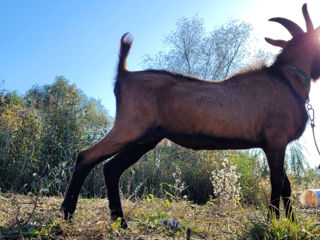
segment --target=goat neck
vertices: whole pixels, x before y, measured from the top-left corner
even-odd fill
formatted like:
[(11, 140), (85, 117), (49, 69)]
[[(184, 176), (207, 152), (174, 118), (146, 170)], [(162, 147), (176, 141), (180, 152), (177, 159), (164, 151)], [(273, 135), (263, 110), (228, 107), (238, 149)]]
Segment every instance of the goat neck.
[(309, 98), (310, 86), (311, 79), (310, 76), (294, 65), (288, 62), (277, 60), (270, 68), (269, 66), (269, 70), (285, 83), (286, 83), (293, 95), (304, 102)]

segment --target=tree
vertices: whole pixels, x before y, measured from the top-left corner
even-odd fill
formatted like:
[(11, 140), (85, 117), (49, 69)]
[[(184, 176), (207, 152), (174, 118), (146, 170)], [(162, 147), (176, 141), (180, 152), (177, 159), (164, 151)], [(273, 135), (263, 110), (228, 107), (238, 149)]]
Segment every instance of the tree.
[(164, 42), (169, 50), (159, 52), (154, 56), (146, 55), (142, 64), (152, 68), (162, 68), (206, 79), (216, 79), (221, 80), (237, 70), (241, 66), (245, 64), (244, 59), (248, 57), (252, 54), (246, 46), (249, 39), (252, 28), (250, 24), (236, 20), (231, 20), (224, 25), (217, 27), (212, 32), (206, 32), (204, 28), (203, 20), (197, 17), (191, 18), (181, 18), (177, 23), (177, 28), (166, 37)]

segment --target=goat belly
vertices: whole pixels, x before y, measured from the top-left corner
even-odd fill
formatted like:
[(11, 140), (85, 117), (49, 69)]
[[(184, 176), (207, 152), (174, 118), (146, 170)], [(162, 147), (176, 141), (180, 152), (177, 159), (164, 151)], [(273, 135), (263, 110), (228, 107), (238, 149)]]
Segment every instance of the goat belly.
[(244, 139), (225, 137), (216, 136), (201, 134), (185, 134), (177, 133), (169, 131), (165, 131), (165, 137), (179, 145), (184, 147), (189, 148), (196, 150), (204, 149), (209, 150), (215, 150), (238, 149), (247, 149), (257, 147), (263, 147), (265, 143), (261, 142), (256, 142)]

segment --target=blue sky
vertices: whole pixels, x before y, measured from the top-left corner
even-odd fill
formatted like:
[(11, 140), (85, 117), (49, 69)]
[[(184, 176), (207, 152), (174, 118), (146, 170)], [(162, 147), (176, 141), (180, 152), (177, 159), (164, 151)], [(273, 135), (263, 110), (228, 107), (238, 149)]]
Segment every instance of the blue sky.
[(238, 1), (226, 1), (222, 5), (221, 1), (200, 0), (196, 1), (171, 1), (167, 0), (161, 1), (104, 1), (100, 0), (88, 1), (57, 0), (53, 1), (33, 0), (25, 1), (1, 0), (0, 8), (0, 79), (5, 81), (4, 87), (11, 90), (16, 90), (22, 94), (36, 84), (42, 85), (48, 83), (52, 83), (55, 77), (59, 75), (65, 76), (70, 82), (75, 84), (89, 96), (100, 99), (112, 116), (115, 111), (115, 104), (112, 89), (120, 37), (124, 33), (130, 31), (135, 37), (134, 44), (128, 60), (128, 67), (133, 70), (141, 69), (142, 55), (156, 53), (163, 48), (162, 42), (165, 35), (174, 29), (177, 20), (183, 16), (190, 17), (196, 14), (205, 20), (205, 24), (211, 28), (215, 25), (224, 23), (238, 12), (243, 12), (247, 4), (254, 1), (246, 1), (242, 4), (237, 4)]
[[(10, 90), (15, 90), (22, 94), (36, 84), (41, 85), (52, 83), (57, 75), (63, 75), (72, 83), (82, 90), (87, 96), (99, 99), (111, 115), (115, 115), (115, 102), (113, 94), (113, 82), (118, 54), (119, 40), (122, 34), (129, 31), (134, 35), (134, 43), (128, 59), (128, 69), (133, 70), (141, 70), (142, 57), (146, 54), (153, 54), (164, 49), (163, 40), (165, 35), (174, 30), (177, 20), (182, 17), (191, 17), (196, 14), (203, 19), (207, 30), (224, 23), (231, 18), (236, 18), (247, 21), (253, 25), (255, 33), (262, 47), (268, 47), (263, 41), (263, 37), (281, 38), (288, 39), (290, 35), (278, 24), (267, 22), (269, 18), (279, 16), (290, 18), (304, 27), (301, 7), (304, 2), (308, 3), (310, 15), (316, 27), (320, 25), (320, 17), (318, 13), (320, 6), (320, 0), (301, 1), (297, 0), (228, 0), (224, 1), (210, 0), (163, 0), (155, 1), (137, 0), (133, 1), (99, 0), (86, 1), (82, 0), (18, 0), (0, 0), (0, 81), (5, 80), (4, 87)], [(320, 119), (320, 86), (319, 82), (311, 94), (316, 112), (316, 119)], [(315, 152), (309, 128), (304, 139), (311, 152)], [(320, 158), (313, 157), (315, 162), (320, 162)], [(277, 52), (275, 48), (268, 49)]]
[[(281, 14), (299, 14), (297, 19), (302, 20), (301, 9), (302, 2), (297, 0), (295, 5), (286, 0), (290, 8), (281, 6), (276, 11), (273, 6), (278, 1), (270, 0), (267, 6), (263, 0), (230, 0), (226, 1), (208, 0), (189, 1), (185, 0), (164, 0), (160, 1), (132, 0), (117, 1), (113, 0), (95, 0), (91, 1), (77, 0), (56, 0), (52, 1), (34, 0), (23, 1), (19, 0), (0, 0), (0, 81), (5, 80), (4, 87), (10, 90), (16, 90), (22, 94), (36, 84), (42, 85), (53, 82), (56, 76), (63, 75), (69, 80), (71, 84), (75, 84), (89, 96), (100, 99), (111, 115), (115, 115), (115, 102), (112, 90), (118, 51), (119, 41), (122, 34), (129, 31), (134, 35), (135, 40), (128, 61), (128, 69), (133, 70), (141, 70), (142, 57), (146, 54), (153, 54), (165, 48), (162, 43), (164, 36), (174, 30), (177, 20), (182, 17), (191, 17), (196, 14), (204, 20), (205, 26), (209, 30), (216, 26), (224, 23), (231, 18), (239, 18), (258, 26), (256, 32), (262, 32), (259, 37), (260, 40), (271, 31), (260, 31), (266, 27), (258, 28), (262, 24), (268, 24), (268, 28), (276, 26), (267, 22), (268, 18)], [(282, 33), (287, 34), (287, 32), (281, 28)], [(269, 11), (265, 10), (266, 6), (269, 7)], [(281, 29), (277, 25), (275, 29)]]

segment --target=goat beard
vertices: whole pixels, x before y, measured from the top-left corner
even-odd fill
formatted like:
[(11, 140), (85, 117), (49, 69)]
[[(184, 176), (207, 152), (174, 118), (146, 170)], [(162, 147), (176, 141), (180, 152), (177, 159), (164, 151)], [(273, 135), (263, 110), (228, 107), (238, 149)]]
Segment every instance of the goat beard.
[(320, 53), (318, 53), (315, 57), (312, 62), (311, 69), (311, 78), (315, 81), (317, 81), (319, 79), (320, 75)]

